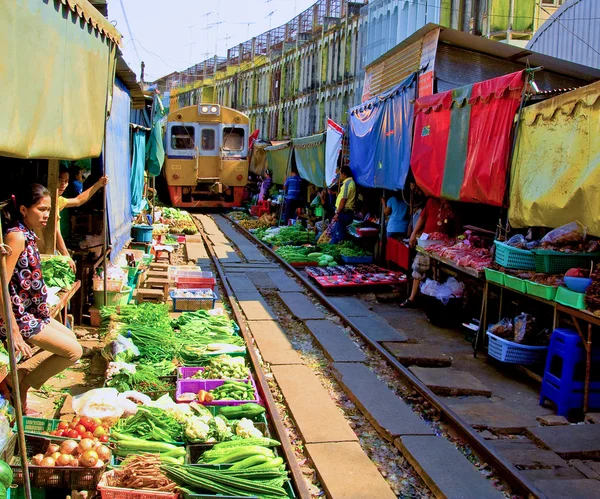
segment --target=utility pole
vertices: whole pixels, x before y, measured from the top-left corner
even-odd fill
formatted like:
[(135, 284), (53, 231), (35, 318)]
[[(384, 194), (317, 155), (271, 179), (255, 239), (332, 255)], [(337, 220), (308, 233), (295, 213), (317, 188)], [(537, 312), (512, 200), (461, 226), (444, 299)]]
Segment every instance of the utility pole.
[(188, 28), (190, 31), (190, 43), (186, 45), (190, 47), (189, 60), (189, 64), (191, 68), (192, 65), (192, 49), (194, 44), (195, 46), (195, 42), (193, 42), (193, 28), (195, 27), (195, 23), (194, 25), (188, 26)]
[(141, 71), (140, 80), (142, 84), (144, 83), (145, 71), (145, 65), (144, 61), (141, 61)]

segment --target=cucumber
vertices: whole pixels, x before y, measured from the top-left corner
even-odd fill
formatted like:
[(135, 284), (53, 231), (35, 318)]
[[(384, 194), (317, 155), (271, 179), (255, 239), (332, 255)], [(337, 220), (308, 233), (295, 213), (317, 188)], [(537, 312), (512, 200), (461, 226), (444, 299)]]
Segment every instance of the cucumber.
[(233, 470), (244, 469), (263, 464), (273, 460), (264, 455), (258, 454), (260, 455), (254, 455), (242, 460), (235, 463), (228, 469)]
[(314, 253), (310, 253), (306, 256), (309, 258), (313, 258), (317, 260), (321, 260), (325, 255), (323, 253), (317, 252), (312, 252)]
[(327, 261), (329, 262), (334, 261), (334, 260), (333, 256), (326, 254), (325, 253), (322, 257), (322, 259)]
[(218, 412), (219, 415), (222, 415), (229, 419), (240, 419), (245, 417), (250, 419), (258, 416), (265, 413), (265, 408), (258, 404), (254, 403), (247, 403), (237, 406), (225, 406), (219, 407)]

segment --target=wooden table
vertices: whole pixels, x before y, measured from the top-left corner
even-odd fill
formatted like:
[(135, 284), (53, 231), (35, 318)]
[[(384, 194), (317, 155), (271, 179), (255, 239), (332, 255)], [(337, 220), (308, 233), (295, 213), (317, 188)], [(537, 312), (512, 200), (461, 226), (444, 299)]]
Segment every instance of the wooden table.
[(72, 298), (79, 290), (81, 286), (81, 281), (77, 280), (70, 289), (59, 292), (60, 302), (50, 308), (50, 316), (55, 319), (62, 311), (62, 322), (65, 326), (67, 322), (67, 315), (68, 311), (67, 306), (69, 302)]

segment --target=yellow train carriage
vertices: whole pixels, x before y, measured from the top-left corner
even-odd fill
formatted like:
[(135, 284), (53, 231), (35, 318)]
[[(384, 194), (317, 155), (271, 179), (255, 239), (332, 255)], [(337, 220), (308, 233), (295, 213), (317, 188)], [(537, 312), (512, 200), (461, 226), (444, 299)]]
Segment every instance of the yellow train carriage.
[(168, 117), (166, 135), (166, 156), (164, 172), (170, 195), (172, 205), (178, 207), (227, 207), (240, 206), (248, 178), (248, 151), (249, 121), (247, 116), (233, 109), (213, 104), (200, 104), (172, 111)]

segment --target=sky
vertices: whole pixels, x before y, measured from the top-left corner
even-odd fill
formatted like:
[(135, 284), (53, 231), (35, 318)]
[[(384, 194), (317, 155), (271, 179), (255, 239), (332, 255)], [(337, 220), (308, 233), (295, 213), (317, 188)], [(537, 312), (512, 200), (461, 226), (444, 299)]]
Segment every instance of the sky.
[(225, 57), (228, 49), (268, 30), (284, 24), (313, 4), (317, 0), (108, 0), (108, 18), (123, 36), (123, 50), (124, 59), (139, 78), (141, 60), (145, 63), (145, 81), (153, 81), (174, 71), (180, 71), (213, 56), (217, 49), (217, 55)]

